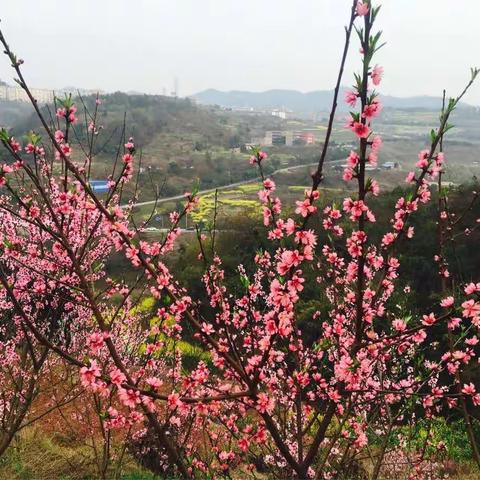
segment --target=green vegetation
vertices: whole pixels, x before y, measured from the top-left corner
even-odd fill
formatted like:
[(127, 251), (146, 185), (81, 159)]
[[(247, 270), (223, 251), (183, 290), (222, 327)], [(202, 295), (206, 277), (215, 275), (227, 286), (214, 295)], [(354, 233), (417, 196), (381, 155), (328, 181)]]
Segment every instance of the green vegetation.
[(217, 204), (215, 204), (215, 194), (213, 193), (202, 195), (198, 204), (194, 212), (192, 212), (190, 216), (194, 223), (208, 223), (212, 218), (216, 207), (217, 209), (217, 213), (222, 214), (226, 213), (227, 210), (232, 214), (243, 212), (245, 214), (249, 215), (260, 212), (260, 205), (258, 200), (253, 199), (239, 198), (228, 192), (219, 191), (217, 198)]
[[(0, 460), (0, 480), (94, 480), (99, 478), (95, 465), (95, 458), (93, 448), (83, 443), (81, 439), (73, 439), (59, 433), (49, 433), (47, 429), (35, 428), (31, 427), (19, 433), (11, 446), (6, 453)], [(108, 475), (108, 479), (118, 478), (118, 480), (153, 480), (157, 477), (140, 468), (133, 459), (127, 455), (116, 478), (113, 470)]]

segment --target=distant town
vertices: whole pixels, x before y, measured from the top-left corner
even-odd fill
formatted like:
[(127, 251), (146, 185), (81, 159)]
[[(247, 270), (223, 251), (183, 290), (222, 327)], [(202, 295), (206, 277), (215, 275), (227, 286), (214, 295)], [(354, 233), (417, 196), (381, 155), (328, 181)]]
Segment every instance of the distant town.
[[(80, 89), (72, 87), (70, 88), (65, 88), (55, 91), (52, 89), (30, 88), (30, 91), (39, 104), (46, 104), (54, 102), (55, 95), (67, 93), (76, 93), (80, 92), (80, 94), (85, 95), (97, 93), (97, 90)], [(12, 86), (0, 81), (0, 100), (9, 101), (30, 102), (27, 93), (20, 87)]]

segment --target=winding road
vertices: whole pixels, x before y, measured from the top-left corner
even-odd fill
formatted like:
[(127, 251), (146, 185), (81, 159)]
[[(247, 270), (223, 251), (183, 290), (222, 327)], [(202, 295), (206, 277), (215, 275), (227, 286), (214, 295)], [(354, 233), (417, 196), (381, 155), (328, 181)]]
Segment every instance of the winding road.
[[(247, 180), (236, 182), (230, 184), (212, 188), (198, 191), (197, 195), (201, 196), (202, 195), (214, 192), (216, 190), (220, 191), (252, 183), (259, 182), (260, 176)], [(171, 201), (180, 200), (185, 198), (183, 194), (174, 196), (141, 202), (134, 203), (133, 206), (138, 207), (156, 204), (159, 204)], [(281, 173), (287, 173), (293, 170), (317, 165), (317, 163), (312, 163), (304, 164), (281, 168), (272, 172), (269, 176), (274, 176)], [(339, 163), (345, 163), (344, 159), (328, 161), (325, 165), (333, 165)], [(126, 204), (121, 206), (124, 207), (130, 206)]]

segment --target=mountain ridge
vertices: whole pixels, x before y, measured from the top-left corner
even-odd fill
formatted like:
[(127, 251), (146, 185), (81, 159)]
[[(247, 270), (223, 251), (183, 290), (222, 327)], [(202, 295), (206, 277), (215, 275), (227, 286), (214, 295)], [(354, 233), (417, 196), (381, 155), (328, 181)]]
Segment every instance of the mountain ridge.
[[(333, 90), (317, 90), (309, 92), (301, 92), (296, 90), (282, 89), (273, 89), (260, 92), (241, 90), (224, 91), (213, 89), (206, 89), (191, 96), (201, 104), (211, 104), (229, 108), (277, 109), (284, 109), (296, 112), (324, 112), (330, 109), (333, 96)], [(404, 97), (399, 97), (391, 95), (381, 95), (382, 102), (385, 108), (406, 109), (416, 109), (437, 110), (441, 109), (442, 97), (423, 95)], [(342, 111), (349, 111), (348, 105), (342, 101), (347, 87), (341, 87), (338, 109)], [(474, 108), (474, 106), (462, 103), (461, 107)]]

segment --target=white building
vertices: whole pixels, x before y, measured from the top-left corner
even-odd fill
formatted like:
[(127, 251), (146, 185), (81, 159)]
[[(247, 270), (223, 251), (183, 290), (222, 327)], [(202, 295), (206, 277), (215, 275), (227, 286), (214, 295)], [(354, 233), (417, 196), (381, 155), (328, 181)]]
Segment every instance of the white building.
[[(26, 93), (22, 88), (5, 85), (1, 85), (0, 88), (0, 99), (8, 101), (15, 101), (28, 102), (30, 101)], [(53, 102), (54, 98), (53, 91), (44, 89), (40, 89), (32, 88), (30, 90), (32, 94), (38, 103), (42, 104), (49, 103)]]
[(285, 120), (287, 116), (287, 112), (283, 110), (280, 110), (276, 109), (272, 111), (272, 116), (274, 116), (282, 119)]

